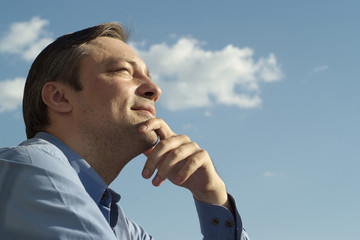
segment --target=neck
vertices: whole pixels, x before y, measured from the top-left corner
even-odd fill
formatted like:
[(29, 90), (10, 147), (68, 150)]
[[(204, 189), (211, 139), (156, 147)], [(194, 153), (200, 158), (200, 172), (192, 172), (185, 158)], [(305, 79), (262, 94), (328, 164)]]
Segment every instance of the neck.
[(80, 134), (69, 131), (57, 131), (53, 129), (48, 129), (45, 131), (55, 136), (76, 152), (89, 163), (89, 164), (99, 175), (108, 186), (118, 176), (127, 163), (142, 152), (131, 152), (129, 146), (125, 143), (128, 141), (117, 141), (107, 138), (102, 135), (96, 137), (92, 136), (83, 136)]
[(127, 163), (131, 161), (137, 154), (129, 155), (126, 150), (115, 146), (110, 144), (100, 144), (98, 140), (96, 144), (89, 144), (81, 150), (79, 151), (81, 156), (88, 162), (93, 169), (97, 172), (107, 185), (110, 185), (114, 180), (120, 173)]

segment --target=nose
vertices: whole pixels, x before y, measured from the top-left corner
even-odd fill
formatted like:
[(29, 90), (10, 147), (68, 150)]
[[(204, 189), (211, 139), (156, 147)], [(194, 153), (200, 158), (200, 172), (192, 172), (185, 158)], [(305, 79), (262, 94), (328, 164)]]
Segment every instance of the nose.
[(137, 94), (143, 97), (151, 100), (155, 102), (157, 101), (161, 94), (161, 90), (159, 86), (153, 82), (150, 78), (147, 78), (142, 80), (140, 85), (137, 89)]

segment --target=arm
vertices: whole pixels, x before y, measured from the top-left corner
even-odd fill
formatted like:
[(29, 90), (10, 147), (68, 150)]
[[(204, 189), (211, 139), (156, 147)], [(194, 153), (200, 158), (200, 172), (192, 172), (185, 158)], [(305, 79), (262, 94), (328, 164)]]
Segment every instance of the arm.
[[(144, 178), (150, 178), (154, 173), (156, 169), (158, 170), (152, 181), (154, 186), (159, 186), (166, 178), (176, 185), (189, 189), (198, 203), (208, 204), (212, 210), (220, 208), (222, 213), (229, 216), (235, 222), (234, 216), (238, 216), (237, 211), (228, 196), (224, 182), (217, 173), (211, 160), (207, 152), (199, 147), (196, 143), (192, 142), (187, 136), (175, 134), (162, 119), (151, 119), (143, 123), (139, 128), (139, 131), (144, 134), (149, 134), (154, 132), (159, 136), (160, 140), (157, 145), (145, 153), (148, 158), (145, 164), (142, 174)], [(228, 239), (240, 239), (235, 236), (241, 234), (242, 227), (241, 220), (237, 221), (239, 231), (237, 234), (235, 226), (232, 236)], [(200, 215), (200, 223), (202, 221)]]

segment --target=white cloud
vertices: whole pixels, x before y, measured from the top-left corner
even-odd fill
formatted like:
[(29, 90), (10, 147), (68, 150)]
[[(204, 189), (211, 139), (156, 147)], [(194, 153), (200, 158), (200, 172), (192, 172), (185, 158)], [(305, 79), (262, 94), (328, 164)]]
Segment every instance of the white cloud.
[(309, 73), (304, 79), (304, 81), (308, 81), (316, 76), (321, 73), (327, 71), (330, 67), (328, 65), (324, 64), (319, 66), (318, 66), (312, 69)]
[(10, 80), (0, 81), (0, 112), (15, 110), (18, 106), (20, 106), (22, 101), (23, 93), (25, 82), (25, 78), (17, 78)]
[(207, 109), (204, 113), (204, 116), (208, 117), (212, 117), (212, 113), (208, 110)]
[(322, 65), (320, 66), (319, 66), (313, 69), (313, 71), (312, 71), (314, 74), (319, 73), (325, 71), (329, 69), (329, 66), (327, 65)]
[(266, 171), (263, 176), (266, 177), (274, 177), (277, 175), (269, 171)]
[[(176, 43), (172, 45), (165, 43), (152, 45), (148, 50), (144, 50), (144, 43), (137, 45), (131, 44), (150, 67), (154, 81), (158, 83), (164, 91), (160, 103), (171, 110), (187, 109), (191, 108), (208, 107), (216, 104), (236, 106), (240, 108), (252, 108), (260, 106), (262, 102), (260, 95), (261, 84), (278, 81), (282, 78), (283, 74), (274, 54), (255, 60), (253, 50), (249, 48), (239, 48), (230, 44), (220, 50), (214, 51), (203, 49), (204, 44), (191, 37), (183, 37), (178, 39)], [(51, 34), (43, 28), (49, 24), (48, 21), (34, 16), (30, 21), (13, 23), (10, 27), (10, 31), (0, 40), (0, 52), (20, 55), (25, 60), (33, 60), (40, 51), (52, 41)], [(19, 78), (1, 82), (2, 86), (6, 86), (6, 92), (4, 87), (0, 88), (1, 95), (0, 112), (15, 108), (19, 103), (14, 99), (19, 99), (17, 94), (10, 94), (9, 86), (20, 83), (19, 79), (24, 78)], [(209, 111), (204, 115), (211, 116)], [(15, 92), (19, 93), (17, 88)]]
[(191, 129), (192, 127), (193, 129), (193, 125), (190, 123), (185, 124), (183, 127), (182, 127), (184, 131), (187, 131)]
[(236, 106), (240, 108), (251, 108), (258, 107), (262, 102), (260, 95), (260, 88), (262, 83), (269, 83), (278, 81), (282, 78), (283, 74), (274, 54), (255, 60), (253, 50), (249, 48), (239, 48), (232, 45), (228, 45), (222, 49), (217, 51), (205, 50), (200, 42), (194, 38), (186, 37), (181, 37), (173, 46), (166, 43), (157, 44), (150, 46), (148, 50), (143, 50), (144, 47), (132, 43), (131, 45), (146, 62), (150, 68), (154, 81), (158, 83), (164, 92), (159, 102), (171, 110), (187, 109), (191, 108), (208, 107), (216, 104)]
[(266, 171), (263, 175), (263, 177), (268, 178), (283, 178), (286, 176), (282, 173), (275, 173), (270, 171)]
[(35, 58), (43, 48), (53, 41), (51, 37), (51, 33), (43, 29), (50, 23), (46, 20), (42, 19), (38, 17), (33, 17), (30, 21), (26, 22), (16, 22), (11, 24), (9, 32), (5, 36), (0, 39), (0, 52), (20, 55), (21, 58), (27, 61), (31, 61), (35, 59)]

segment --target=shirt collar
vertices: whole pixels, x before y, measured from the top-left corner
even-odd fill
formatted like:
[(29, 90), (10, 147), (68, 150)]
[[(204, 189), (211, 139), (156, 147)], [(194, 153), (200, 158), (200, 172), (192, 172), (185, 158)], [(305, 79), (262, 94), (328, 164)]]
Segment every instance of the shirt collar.
[(83, 185), (85, 189), (92, 199), (99, 205), (101, 199), (104, 192), (107, 188), (107, 185), (91, 166), (82, 157), (60, 140), (54, 136), (50, 134), (44, 132), (40, 132), (35, 135), (35, 138), (39, 138), (47, 141), (53, 144), (63, 152), (70, 164), (78, 174), (79, 178)]

